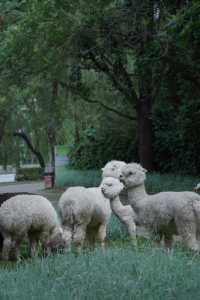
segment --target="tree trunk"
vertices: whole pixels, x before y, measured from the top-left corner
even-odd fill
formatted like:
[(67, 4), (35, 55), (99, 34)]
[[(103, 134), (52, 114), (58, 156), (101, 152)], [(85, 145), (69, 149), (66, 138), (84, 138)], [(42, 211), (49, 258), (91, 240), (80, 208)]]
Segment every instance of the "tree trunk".
[(56, 115), (54, 115), (54, 110), (56, 106), (56, 102), (58, 95), (58, 80), (54, 79), (52, 83), (52, 96), (49, 103), (49, 106), (51, 114), (50, 114), (52, 119), (50, 120), (49, 121), (49, 125), (47, 130), (49, 146), (50, 146), (51, 160), (51, 165), (53, 172), (53, 185), (54, 187), (55, 179), (55, 155), (56, 137)]
[(2, 141), (4, 135), (6, 122), (6, 118), (2, 118), (1, 120), (0, 118), (0, 145)]
[(152, 118), (151, 112), (152, 106), (152, 102), (150, 98), (150, 96), (142, 96), (142, 94), (138, 100), (137, 107), (138, 130), (138, 152), (141, 165), (149, 171), (153, 171), (153, 139)]
[(15, 131), (13, 135), (16, 136), (21, 137), (25, 142), (28, 147), (31, 151), (37, 158), (41, 168), (43, 171), (45, 168), (45, 163), (44, 159), (42, 155), (39, 151), (35, 149), (27, 135), (22, 131), (17, 131), (16, 133)]
[(55, 179), (55, 148), (56, 142), (55, 133), (53, 132), (49, 132), (48, 137), (49, 145), (50, 145), (51, 161), (51, 165), (53, 172), (53, 185), (54, 187)]

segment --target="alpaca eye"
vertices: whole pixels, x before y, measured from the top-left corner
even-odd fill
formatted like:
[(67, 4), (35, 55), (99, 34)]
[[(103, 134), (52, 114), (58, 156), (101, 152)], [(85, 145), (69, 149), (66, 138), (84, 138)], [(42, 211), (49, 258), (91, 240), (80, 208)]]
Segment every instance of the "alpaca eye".
[(130, 175), (135, 175), (137, 173), (135, 172), (130, 171), (129, 174)]

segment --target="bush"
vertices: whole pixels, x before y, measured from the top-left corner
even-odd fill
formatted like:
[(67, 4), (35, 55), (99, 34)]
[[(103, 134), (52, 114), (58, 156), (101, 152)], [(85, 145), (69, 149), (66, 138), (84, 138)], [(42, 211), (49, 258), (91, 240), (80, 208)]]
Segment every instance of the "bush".
[(135, 153), (133, 140), (132, 136), (120, 136), (120, 132), (116, 132), (115, 130), (97, 130), (93, 128), (89, 128), (82, 133), (79, 144), (72, 144), (70, 148), (69, 155), (71, 166), (78, 169), (99, 169), (103, 167), (107, 162), (113, 159), (118, 160), (128, 161), (132, 161)]
[(37, 168), (36, 167), (32, 168), (19, 168), (17, 171), (17, 176), (16, 174), (17, 181), (36, 180), (42, 179), (43, 177), (43, 172), (41, 168)]
[(199, 141), (200, 133), (200, 101), (193, 99), (190, 101), (183, 101), (177, 111), (173, 106), (168, 103), (167, 105), (160, 105), (155, 109), (153, 118), (154, 122), (154, 155), (156, 170), (161, 172), (165, 172), (196, 175), (200, 173), (200, 145)]

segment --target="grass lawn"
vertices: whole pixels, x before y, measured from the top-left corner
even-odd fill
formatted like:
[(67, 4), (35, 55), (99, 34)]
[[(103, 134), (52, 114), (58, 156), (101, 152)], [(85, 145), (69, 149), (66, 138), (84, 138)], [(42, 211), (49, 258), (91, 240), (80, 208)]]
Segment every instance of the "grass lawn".
[[(189, 176), (185, 176), (169, 174), (165, 174), (153, 173), (149, 174), (147, 173), (146, 185), (148, 192), (153, 193), (170, 190), (173, 191), (182, 191), (187, 190), (191, 191), (194, 187), (200, 180), (200, 178)], [(59, 188), (63, 188), (71, 186), (82, 185), (87, 187), (98, 186), (101, 181), (101, 170), (78, 170), (70, 169), (63, 166), (56, 169), (56, 184)]]
[[(76, 256), (73, 252), (68, 254), (58, 253), (47, 258), (39, 257), (32, 260), (27, 258), (27, 252), (25, 247), (23, 251), (25, 259), (18, 263), (0, 264), (0, 300), (14, 299), (17, 300), (38, 299), (59, 300), (74, 299), (78, 300), (109, 299), (130, 299), (161, 300), (178, 299), (182, 300), (187, 299), (200, 299), (200, 257), (185, 249), (180, 245), (176, 244), (174, 248), (169, 254), (163, 247), (159, 247), (153, 242), (147, 241), (140, 239), (137, 249), (133, 248), (130, 244), (126, 233), (123, 227), (115, 217), (113, 217), (109, 226), (108, 231), (107, 247), (104, 252), (97, 246), (93, 251), (86, 246), (80, 255)], [(149, 192), (157, 192), (161, 190), (191, 190), (198, 181), (198, 178), (153, 174), (148, 176), (147, 185)], [(87, 173), (69, 170), (68, 179), (71, 185), (79, 184), (89, 186), (93, 185), (101, 178), (99, 172), (94, 171)]]
[(165, 249), (156, 247), (150, 243), (141, 242), (139, 249), (133, 249), (125, 239), (120, 241), (112, 241), (104, 252), (98, 247), (94, 250), (84, 249), (78, 257), (72, 253), (65, 255), (59, 253), (53, 256), (46, 258), (37, 258), (33, 260), (27, 260), (12, 267), (4, 266), (0, 272), (0, 299), (5, 300), (13, 299), (17, 300), (38, 299), (50, 300), (83, 299), (139, 299), (165, 300), (172, 299), (200, 299), (200, 291), (199, 287), (200, 275), (200, 259), (183, 249), (179, 248), (175, 248), (171, 253), (167, 253)]

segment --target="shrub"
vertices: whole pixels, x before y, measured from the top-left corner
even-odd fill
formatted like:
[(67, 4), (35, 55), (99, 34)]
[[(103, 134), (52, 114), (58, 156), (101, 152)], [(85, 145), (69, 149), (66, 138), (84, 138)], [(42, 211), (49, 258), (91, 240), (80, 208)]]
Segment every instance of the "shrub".
[(162, 172), (197, 175), (200, 171), (200, 145), (199, 141), (200, 133), (200, 101), (193, 99), (190, 101), (183, 101), (180, 105), (178, 109), (176, 109), (168, 103), (167, 105), (160, 105), (155, 109), (153, 118), (154, 122), (154, 157), (156, 169)]
[(79, 144), (72, 144), (70, 148), (69, 155), (72, 168), (81, 169), (98, 169), (103, 167), (108, 161), (113, 159), (117, 160), (132, 161), (135, 153), (133, 140), (131, 136), (121, 136), (120, 133), (115, 130), (98, 130), (93, 128), (89, 128), (82, 133)]
[(43, 172), (41, 168), (39, 168), (33, 167), (35, 168), (19, 168), (17, 171), (17, 176), (16, 174), (17, 181), (36, 180), (42, 179), (43, 175)]

